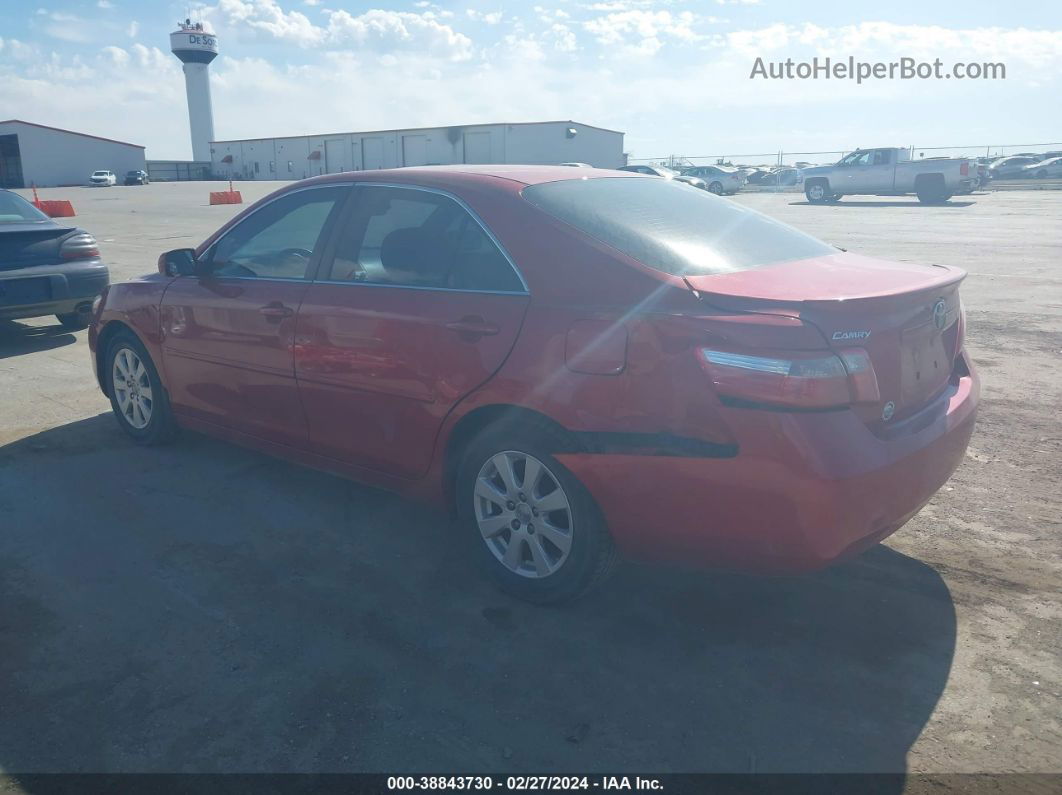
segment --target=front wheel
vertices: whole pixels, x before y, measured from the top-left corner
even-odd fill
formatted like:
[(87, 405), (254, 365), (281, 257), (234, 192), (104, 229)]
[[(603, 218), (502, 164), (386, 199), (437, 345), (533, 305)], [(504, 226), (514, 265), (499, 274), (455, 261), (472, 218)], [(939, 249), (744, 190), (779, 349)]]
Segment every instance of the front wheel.
[(123, 331), (116, 335), (109, 345), (106, 358), (106, 376), (113, 413), (122, 429), (137, 442), (144, 445), (164, 444), (176, 434), (176, 426), (165, 390), (150, 356), (140, 341), (130, 332)]
[(469, 446), (457, 475), (456, 494), (459, 513), (470, 534), (490, 575), (504, 592), (539, 605), (573, 600), (604, 580), (613, 565), (615, 549), (597, 505), (581, 483), (553, 457), (552, 450), (563, 449), (567, 441), (550, 428), (525, 428), (509, 425), (486, 429)]
[(809, 203), (816, 204), (822, 204), (826, 203), (830, 200), (831, 194), (829, 193), (825, 184), (821, 182), (815, 182), (805, 186), (805, 194)]

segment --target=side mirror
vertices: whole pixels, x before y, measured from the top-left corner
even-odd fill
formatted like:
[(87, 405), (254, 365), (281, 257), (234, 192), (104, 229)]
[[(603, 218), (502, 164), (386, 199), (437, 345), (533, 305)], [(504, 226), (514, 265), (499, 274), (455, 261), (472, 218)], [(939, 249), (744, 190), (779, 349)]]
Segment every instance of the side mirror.
[(170, 250), (160, 255), (158, 262), (158, 269), (161, 274), (172, 277), (196, 275), (196, 258), (194, 249), (188, 248)]

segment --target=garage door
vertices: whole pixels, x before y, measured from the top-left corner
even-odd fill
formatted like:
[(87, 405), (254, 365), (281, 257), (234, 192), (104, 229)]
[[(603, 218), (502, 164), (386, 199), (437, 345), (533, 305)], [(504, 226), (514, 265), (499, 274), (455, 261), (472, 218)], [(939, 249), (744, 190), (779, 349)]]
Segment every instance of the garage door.
[(363, 168), (367, 170), (379, 169), (384, 168), (383, 149), (383, 139), (379, 137), (362, 138), (362, 146)]
[(480, 132), (465, 132), (464, 137), (464, 162), (470, 164), (481, 164), (492, 163), (491, 140), (491, 134), (488, 130)]
[(343, 140), (325, 140), (325, 169), (326, 173), (337, 173), (351, 170), (346, 157), (347, 151), (346, 142)]
[(427, 153), (427, 136), (423, 135), (406, 135), (402, 137), (403, 155), (403, 166), (419, 166), (428, 164)]

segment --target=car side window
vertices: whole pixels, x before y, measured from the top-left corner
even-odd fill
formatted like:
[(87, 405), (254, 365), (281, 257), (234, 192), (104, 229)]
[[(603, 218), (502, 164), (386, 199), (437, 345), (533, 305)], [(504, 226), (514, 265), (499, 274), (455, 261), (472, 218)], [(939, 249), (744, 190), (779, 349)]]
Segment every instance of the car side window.
[(889, 165), (889, 152), (886, 150), (875, 150), (873, 158), (873, 165)]
[(305, 279), (314, 254), (323, 239), (322, 233), (330, 216), (350, 189), (344, 186), (329, 186), (296, 191), (269, 203), (253, 213), (224, 235), (212, 248), (209, 258), (212, 275), (222, 277)]
[(448, 196), (418, 189), (366, 186), (359, 188), (354, 212), (339, 236), (328, 279), (384, 285), (488, 291), (524, 292), (523, 284), (507, 258), (475, 218), (457, 202)]

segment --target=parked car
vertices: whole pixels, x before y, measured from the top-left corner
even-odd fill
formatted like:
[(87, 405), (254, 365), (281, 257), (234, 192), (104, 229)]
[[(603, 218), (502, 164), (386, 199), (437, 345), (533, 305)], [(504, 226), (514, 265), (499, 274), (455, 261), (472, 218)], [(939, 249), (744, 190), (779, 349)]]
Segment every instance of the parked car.
[(787, 187), (795, 186), (801, 183), (803, 178), (802, 170), (789, 167), (780, 167), (774, 169), (767, 175), (761, 179), (759, 184), (762, 186)]
[(90, 178), (90, 186), (114, 186), (117, 182), (116, 176), (113, 172), (104, 170), (99, 170), (93, 172)]
[(238, 215), (197, 247), (160, 255), (157, 273), (108, 288), (89, 331), (96, 375), (122, 429), (141, 444), (162, 443), (184, 426), (426, 500), (455, 514), (491, 575), (510, 593), (539, 603), (570, 599), (602, 579), (616, 555), (764, 572), (809, 571), (855, 554), (897, 530), (933, 496), (964, 457), (978, 402), (978, 380), (964, 348), (964, 320), (958, 290), (965, 273), (955, 267), (889, 262), (842, 251), (735, 202), (636, 174), (542, 166), (465, 166), (333, 174), (287, 185)]
[(662, 166), (632, 165), (628, 165), (619, 168), (618, 170), (641, 174), (649, 176), (656, 176), (671, 180), (675, 180), (703, 190), (708, 190), (708, 184), (703, 180), (698, 177), (691, 175), (685, 175)]
[(150, 183), (150, 180), (146, 171), (140, 170), (131, 170), (126, 173), (124, 181), (124, 185), (146, 185)]
[(812, 167), (803, 170), (805, 193), (809, 202), (818, 204), (837, 201), (845, 195), (873, 195), (894, 196), (915, 193), (921, 203), (939, 203), (949, 200), (954, 194), (971, 191), (975, 176), (969, 159), (932, 159), (913, 161), (909, 159), (909, 150), (902, 148), (882, 148), (878, 149), (855, 150), (833, 165)]
[(767, 177), (772, 173), (771, 169), (763, 167), (753, 169), (746, 174), (746, 184), (758, 185)]
[(1012, 156), (1000, 158), (993, 162), (989, 169), (989, 175), (993, 180), (1020, 178), (1028, 176), (1024, 169), (1028, 165), (1040, 162), (1039, 157), (1026, 155), (1024, 156)]
[(1027, 177), (1041, 179), (1062, 177), (1062, 155), (1024, 166), (1022, 170), (1023, 175)]
[(57, 223), (24, 198), (10, 191), (0, 189), (0, 318), (9, 319), (40, 317), (54, 314), (63, 326), (69, 329), (81, 329), (87, 326), (93, 300), (103, 292), (109, 282), (108, 269), (101, 261), (95, 238), (82, 229)]
[(745, 185), (746, 179), (745, 174), (737, 169), (721, 166), (711, 165), (707, 166), (697, 166), (685, 169), (682, 173), (687, 176), (701, 178), (706, 184), (709, 191), (718, 195), (732, 195), (738, 192)]

